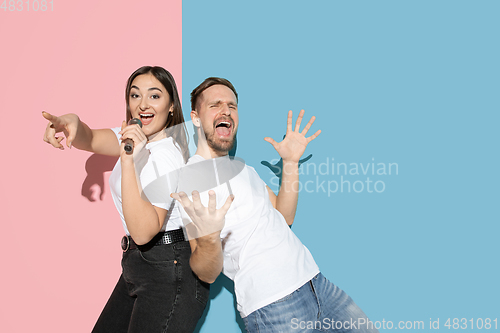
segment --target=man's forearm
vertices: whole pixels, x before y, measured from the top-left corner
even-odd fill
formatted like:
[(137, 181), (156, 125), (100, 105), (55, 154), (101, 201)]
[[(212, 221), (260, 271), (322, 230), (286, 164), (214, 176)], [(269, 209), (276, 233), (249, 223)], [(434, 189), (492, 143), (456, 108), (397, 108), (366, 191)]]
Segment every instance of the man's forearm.
[(278, 194), (276, 200), (276, 208), (284, 217), (288, 225), (292, 225), (295, 216), (297, 205), (298, 199), (299, 181), (299, 177), (298, 162), (289, 162), (283, 161), (283, 165), (281, 186)]
[(216, 233), (201, 237), (196, 239), (196, 247), (190, 258), (190, 265), (193, 272), (203, 281), (210, 283), (214, 282), (222, 270), (223, 262), (222, 245), (220, 239), (220, 232), (216, 232)]

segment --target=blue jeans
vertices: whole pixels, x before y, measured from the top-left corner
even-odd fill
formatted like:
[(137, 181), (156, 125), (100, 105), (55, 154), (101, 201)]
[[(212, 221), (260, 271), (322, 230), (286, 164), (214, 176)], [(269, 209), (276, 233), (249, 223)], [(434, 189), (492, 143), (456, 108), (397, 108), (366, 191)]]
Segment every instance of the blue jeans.
[(170, 332), (193, 332), (209, 298), (209, 285), (199, 280), (191, 270), (189, 263), (191, 252), (189, 242), (184, 241), (172, 244), (155, 246), (146, 249), (133, 249), (123, 253), (122, 264), (123, 271), (115, 288), (99, 318), (92, 332), (97, 333), (118, 333), (155, 332), (159, 333)]
[(310, 281), (292, 293), (277, 301), (255, 311), (243, 319), (248, 332), (272, 333), (279, 332), (302, 332), (306, 333), (313, 332), (367, 332), (374, 333), (378, 332), (368, 320), (363, 312), (348, 295), (319, 273)]

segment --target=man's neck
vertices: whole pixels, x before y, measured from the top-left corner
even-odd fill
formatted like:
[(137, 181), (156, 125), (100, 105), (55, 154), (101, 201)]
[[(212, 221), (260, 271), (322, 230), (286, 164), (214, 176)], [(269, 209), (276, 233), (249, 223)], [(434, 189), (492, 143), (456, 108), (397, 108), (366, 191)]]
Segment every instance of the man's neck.
[(205, 159), (211, 159), (220, 157), (228, 155), (228, 151), (224, 152), (218, 151), (216, 151), (211, 148), (205, 143), (198, 142), (198, 147), (195, 154), (199, 155)]

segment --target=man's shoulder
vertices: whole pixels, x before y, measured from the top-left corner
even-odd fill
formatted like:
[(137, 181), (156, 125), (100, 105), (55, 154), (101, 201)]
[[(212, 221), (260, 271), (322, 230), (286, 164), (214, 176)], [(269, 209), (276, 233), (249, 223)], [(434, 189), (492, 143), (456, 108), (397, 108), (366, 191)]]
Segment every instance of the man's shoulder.
[(198, 155), (194, 155), (190, 157), (187, 162), (186, 165), (189, 165), (200, 162), (205, 161), (205, 160), (202, 156)]

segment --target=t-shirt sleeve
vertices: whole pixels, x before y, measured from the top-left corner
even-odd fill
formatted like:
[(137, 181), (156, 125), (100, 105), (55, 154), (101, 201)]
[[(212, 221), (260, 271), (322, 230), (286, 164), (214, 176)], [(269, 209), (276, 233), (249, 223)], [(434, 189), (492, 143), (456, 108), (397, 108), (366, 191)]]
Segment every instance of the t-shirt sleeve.
[(118, 140), (119, 144), (121, 144), (121, 136), (122, 135), (118, 134), (121, 130), (121, 128), (119, 127), (115, 127), (117, 128), (111, 128), (111, 129), (115, 134)]

